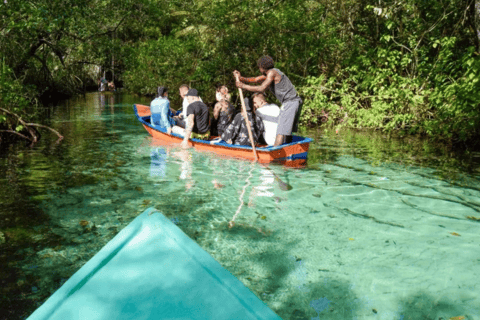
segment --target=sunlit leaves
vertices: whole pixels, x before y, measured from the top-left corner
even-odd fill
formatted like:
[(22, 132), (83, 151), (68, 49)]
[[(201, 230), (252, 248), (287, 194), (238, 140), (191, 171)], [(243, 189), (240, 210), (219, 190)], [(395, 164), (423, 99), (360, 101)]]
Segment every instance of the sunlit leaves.
[(413, 0), (379, 2), (352, 0), (331, 1), (271, 0), (186, 0), (178, 1), (156, 0), (106, 0), (78, 1), (36, 0), (32, 1), (9, 1), (7, 5), (0, 5), (0, 50), (19, 85), (31, 83), (36, 84), (39, 92), (70, 92), (86, 83), (92, 84), (91, 69), (100, 65), (110, 78), (115, 70), (115, 81), (121, 81), (128, 90), (143, 94), (151, 94), (159, 84), (175, 87), (181, 83), (192, 84), (200, 90), (206, 101), (213, 101), (213, 87), (217, 82), (226, 83), (233, 89), (232, 70), (237, 69), (247, 76), (259, 74), (255, 61), (263, 54), (273, 55), (277, 66), (286, 72), (304, 98), (303, 124), (313, 124), (323, 120), (333, 124), (442, 134), (455, 131), (464, 138), (470, 135), (466, 131), (478, 132), (480, 122), (478, 108), (479, 76), (478, 57), (468, 48), (477, 45), (470, 25), (474, 25), (465, 1)]

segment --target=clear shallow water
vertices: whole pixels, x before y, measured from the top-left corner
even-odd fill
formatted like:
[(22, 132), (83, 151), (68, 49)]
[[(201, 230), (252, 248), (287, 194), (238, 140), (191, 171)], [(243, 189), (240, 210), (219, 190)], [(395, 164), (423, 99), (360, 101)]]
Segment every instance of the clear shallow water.
[[(9, 319), (24, 319), (120, 230), (148, 207), (154, 207), (168, 217), (284, 319), (434, 319), (464, 316), (468, 319), (480, 319), (480, 222), (471, 219), (480, 218), (480, 182), (477, 162), (449, 156), (423, 145), (412, 151), (407, 142), (380, 139), (363, 134), (321, 135), (310, 131), (315, 140), (311, 147), (308, 167), (300, 170), (274, 166), (270, 167), (279, 177), (293, 186), (291, 191), (281, 191), (270, 170), (246, 161), (219, 158), (211, 154), (162, 146), (151, 139), (133, 115), (132, 104), (149, 102), (125, 95), (105, 96), (95, 93), (53, 109), (52, 125), (66, 136), (59, 145), (46, 132), (41, 144), (32, 149), (16, 147), (0, 159), (0, 241), (4, 240), (0, 251), (2, 316)], [(226, 225), (238, 211), (236, 225), (231, 229)]]

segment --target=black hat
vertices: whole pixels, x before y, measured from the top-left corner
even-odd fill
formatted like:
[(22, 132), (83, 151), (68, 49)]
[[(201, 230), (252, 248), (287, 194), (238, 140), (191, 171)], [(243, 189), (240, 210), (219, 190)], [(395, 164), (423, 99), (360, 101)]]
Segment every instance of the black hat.
[(195, 89), (189, 89), (186, 95), (184, 96), (191, 96), (198, 97), (198, 91)]
[(250, 99), (248, 98), (244, 98), (244, 102), (246, 111), (250, 111), (252, 110), (251, 105)]
[(168, 88), (163, 86), (161, 86), (157, 88), (157, 97), (159, 97), (163, 96), (165, 92), (168, 92)]

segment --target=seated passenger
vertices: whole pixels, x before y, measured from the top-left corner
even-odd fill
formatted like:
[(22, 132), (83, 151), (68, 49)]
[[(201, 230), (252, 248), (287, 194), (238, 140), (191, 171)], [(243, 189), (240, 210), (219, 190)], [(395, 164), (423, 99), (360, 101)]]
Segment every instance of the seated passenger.
[(222, 86), (217, 87), (216, 94), (216, 98), (217, 102), (214, 107), (212, 123), (211, 127), (212, 135), (216, 135), (221, 136), (224, 132), (226, 128), (234, 118), (236, 111), (234, 106), (230, 102), (230, 95), (226, 86), (222, 85)]
[(175, 125), (175, 121), (173, 119), (173, 113), (170, 108), (170, 103), (168, 99), (168, 89), (165, 87), (158, 87), (157, 91), (157, 95), (155, 99), (151, 103), (150, 107), (151, 111), (151, 124), (155, 127), (162, 127), (166, 128), (168, 134), (171, 134), (172, 130), (172, 126)]
[(98, 80), (98, 83), (99, 87), (98, 91), (103, 92), (106, 90), (108, 82), (105, 77), (104, 75), (103, 77)]
[(217, 101), (225, 100), (230, 102), (231, 100), (231, 96), (229, 92), (228, 87), (225, 85), (219, 85), (217, 86), (216, 95)]
[[(225, 141), (229, 144), (242, 145), (248, 146), (252, 144), (251, 143), (249, 138), (247, 126), (242, 113), (238, 113), (235, 117), (233, 121), (228, 125), (221, 137)], [(245, 106), (251, 129), (254, 142), (254, 145), (258, 143), (259, 139), (261, 139), (264, 131), (264, 126), (262, 120), (258, 116), (254, 114), (250, 105), (250, 102), (248, 98), (244, 98)]]
[[(181, 98), (183, 99), (181, 113), (177, 116), (175, 116), (176, 124), (182, 128), (186, 128), (187, 109), (189, 104), (188, 99), (186, 99), (186, 95), (189, 90), (190, 89), (188, 85), (184, 84), (182, 84), (179, 88), (179, 93)], [(199, 101), (203, 102), (201, 98), (199, 96)]]
[(265, 130), (263, 136), (265, 141), (269, 146), (273, 146), (275, 143), (277, 129), (278, 123), (278, 117), (280, 113), (280, 108), (274, 104), (270, 104), (267, 102), (263, 93), (256, 93), (253, 97), (254, 110), (257, 116), (262, 119), (264, 126)]
[(185, 97), (188, 101), (189, 104), (187, 110), (186, 126), (185, 130), (184, 139), (181, 145), (184, 148), (188, 148), (188, 138), (194, 138), (199, 139), (208, 140), (210, 136), (209, 119), (209, 110), (205, 103), (202, 102), (198, 96), (198, 93), (196, 89), (189, 89)]

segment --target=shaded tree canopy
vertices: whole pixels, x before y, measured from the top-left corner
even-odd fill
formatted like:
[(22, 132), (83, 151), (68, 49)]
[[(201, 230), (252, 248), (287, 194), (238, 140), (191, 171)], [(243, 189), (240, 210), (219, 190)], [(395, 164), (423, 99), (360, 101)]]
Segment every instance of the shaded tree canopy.
[[(20, 113), (38, 99), (71, 95), (87, 87), (95, 88), (100, 69), (107, 72), (107, 77), (131, 92), (152, 95), (159, 84), (174, 87), (184, 82), (196, 87), (207, 100), (214, 100), (214, 86), (218, 83), (228, 84), (233, 90), (232, 70), (237, 69), (247, 76), (259, 74), (255, 64), (259, 56), (268, 54), (274, 57), (277, 66), (289, 76), (305, 99), (302, 117), (303, 125), (316, 125), (326, 121), (332, 125), (420, 133), (454, 141), (475, 139), (479, 134), (480, 115), (478, 102), (480, 67), (478, 57), (480, 38), (480, 0), (425, 1), (345, 0), (262, 0), (215, 0), (211, 1), (123, 0), (50, 0), (5, 0), (0, 6), (0, 58), (2, 62), (0, 107)], [(0, 114), (0, 123), (6, 124), (7, 116)]]

